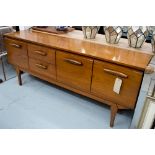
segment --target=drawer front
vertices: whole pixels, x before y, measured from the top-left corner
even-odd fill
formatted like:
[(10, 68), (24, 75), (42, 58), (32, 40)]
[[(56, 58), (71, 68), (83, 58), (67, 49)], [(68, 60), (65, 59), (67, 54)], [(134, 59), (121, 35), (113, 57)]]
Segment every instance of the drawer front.
[(5, 45), (8, 53), (7, 58), (8, 56), (8, 62), (14, 65), (16, 65), (26, 69), (28, 68), (28, 63), (27, 48), (27, 44), (23, 42), (17, 40), (7, 39), (6, 37), (5, 41)]
[[(138, 71), (134, 70), (124, 67), (113, 64), (108, 63), (99, 61), (94, 61), (93, 74), (91, 90), (91, 93), (106, 100), (108, 100), (131, 109), (134, 108), (138, 93), (141, 83), (143, 73)], [(114, 92), (113, 89), (115, 81), (117, 77), (121, 79), (122, 79), (122, 83), (119, 94)]]
[(91, 79), (92, 73), (92, 66), (93, 60), (91, 59), (76, 55), (59, 51), (57, 51), (56, 54), (57, 72), (57, 79), (58, 81), (63, 83), (74, 88), (85, 91), (89, 92), (90, 90)]
[(30, 71), (31, 71), (40, 75), (41, 75), (55, 79), (56, 79), (55, 65), (50, 64), (46, 62), (30, 58), (29, 59), (29, 65)]
[(44, 61), (51, 64), (55, 64), (55, 50), (50, 48), (47, 48), (42, 46), (30, 44), (28, 44), (28, 53), (29, 57)]

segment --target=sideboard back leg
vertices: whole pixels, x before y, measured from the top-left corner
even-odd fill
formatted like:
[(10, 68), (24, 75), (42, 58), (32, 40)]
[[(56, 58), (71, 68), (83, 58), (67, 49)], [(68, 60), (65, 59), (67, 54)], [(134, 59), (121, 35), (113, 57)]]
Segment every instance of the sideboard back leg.
[(112, 104), (114, 105), (111, 105), (111, 114), (110, 127), (113, 127), (114, 125), (115, 117), (117, 113), (118, 109), (117, 105), (116, 104)]
[(17, 66), (16, 68), (16, 72), (18, 77), (18, 81), (19, 85), (22, 85), (21, 72), (19, 68)]

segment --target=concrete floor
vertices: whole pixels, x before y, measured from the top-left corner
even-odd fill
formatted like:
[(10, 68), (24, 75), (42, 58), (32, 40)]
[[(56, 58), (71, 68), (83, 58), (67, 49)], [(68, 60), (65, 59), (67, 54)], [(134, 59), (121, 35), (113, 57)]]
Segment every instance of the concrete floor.
[[(61, 88), (48, 83), (25, 73), (22, 76), (23, 82), (23, 86), (19, 86), (17, 82), (17, 78), (13, 78), (7, 81), (0, 84), (0, 128), (17, 129), (36, 129), (46, 128), (54, 129), (52, 128), (61, 129), (69, 128), (72, 129), (76, 128), (81, 129), (105, 129), (109, 128), (110, 110), (108, 106), (99, 103), (95, 101), (82, 96), (76, 94)], [(114, 128), (129, 128), (131, 122), (132, 116), (132, 111), (123, 111), (118, 113), (116, 119)]]
[[(4, 68), (6, 76), (6, 80), (8, 80), (15, 77), (16, 75), (15, 71), (12, 65), (10, 65), (7, 61), (7, 56), (3, 56), (2, 60), (4, 64)], [(2, 65), (0, 61), (0, 80), (1, 78), (4, 82), (4, 76), (2, 70)]]

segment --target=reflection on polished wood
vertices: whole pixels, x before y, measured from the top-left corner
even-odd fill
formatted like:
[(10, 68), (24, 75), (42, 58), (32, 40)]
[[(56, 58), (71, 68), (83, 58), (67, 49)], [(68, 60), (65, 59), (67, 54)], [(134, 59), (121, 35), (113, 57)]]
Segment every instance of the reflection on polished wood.
[(36, 32), (34, 32), (30, 30), (23, 30), (25, 31), (21, 31), (13, 33), (6, 34), (7, 37), (21, 40), (25, 40), (29, 42), (47, 46), (47, 47), (51, 47), (67, 51), (68, 52), (72, 52), (78, 54), (87, 56), (115, 63), (134, 68), (139, 69), (144, 71), (153, 54), (152, 51), (151, 44), (145, 43), (144, 44), (142, 48), (138, 49), (131, 48), (128, 46), (128, 42), (127, 39), (120, 39), (120, 40), (119, 44), (110, 44), (106, 43), (104, 35), (102, 35), (98, 34), (95, 40), (88, 40), (83, 38), (83, 35), (81, 31), (75, 31), (64, 34), (59, 35), (57, 34), (51, 34)]
[[(5, 35), (5, 42), (8, 53), (8, 61), (15, 66), (18, 77), (19, 85), (22, 85), (21, 74), (22, 70), (42, 79), (77, 93), (83, 95), (111, 106), (111, 115), (110, 126), (113, 126), (116, 114), (119, 109), (134, 109), (139, 92), (144, 72), (148, 72), (149, 68), (147, 67), (153, 55), (152, 52), (151, 45), (146, 43), (141, 49), (135, 49), (128, 47), (128, 43), (126, 39), (121, 39), (119, 44), (115, 45), (106, 43), (104, 35), (97, 35), (96, 39), (92, 40), (84, 39), (82, 32), (78, 31), (75, 31), (60, 35), (37, 32), (27, 30), (19, 32), (11, 33)], [(122, 84), (119, 93), (115, 93), (113, 90), (116, 78), (120, 78), (122, 80)]]

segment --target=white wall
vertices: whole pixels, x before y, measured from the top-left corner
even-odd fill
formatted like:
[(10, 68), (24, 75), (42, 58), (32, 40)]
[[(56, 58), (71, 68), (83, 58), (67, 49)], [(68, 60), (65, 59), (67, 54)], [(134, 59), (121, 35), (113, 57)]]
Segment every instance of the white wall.
[(33, 26), (19, 26), (20, 31), (21, 30), (25, 30), (30, 28), (31, 27)]

